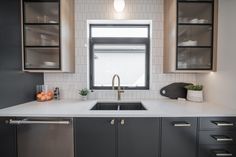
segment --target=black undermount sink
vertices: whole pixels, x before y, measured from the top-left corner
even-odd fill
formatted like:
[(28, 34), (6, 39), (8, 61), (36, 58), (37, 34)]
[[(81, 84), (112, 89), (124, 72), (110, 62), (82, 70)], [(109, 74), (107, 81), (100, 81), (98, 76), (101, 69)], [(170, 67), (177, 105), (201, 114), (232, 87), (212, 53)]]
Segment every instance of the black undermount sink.
[(112, 103), (108, 102), (99, 102), (97, 103), (93, 106), (91, 110), (146, 110), (146, 108), (141, 104), (143, 103), (136, 102), (138, 103), (134, 102), (116, 102)]

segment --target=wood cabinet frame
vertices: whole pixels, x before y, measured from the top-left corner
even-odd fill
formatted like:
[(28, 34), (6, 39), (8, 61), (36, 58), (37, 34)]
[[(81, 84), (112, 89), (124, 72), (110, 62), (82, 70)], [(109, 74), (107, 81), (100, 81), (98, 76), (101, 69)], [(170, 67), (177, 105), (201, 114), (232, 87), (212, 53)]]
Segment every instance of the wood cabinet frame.
[[(23, 71), (32, 72), (74, 72), (75, 70), (75, 37), (74, 8), (74, 0), (58, 0), (59, 6), (59, 57), (59, 68), (26, 68), (25, 65), (25, 47), (24, 20), (24, 2), (50, 2), (55, 0), (31, 0), (33, 1), (25, 0), (21, 0), (21, 11), (22, 41), (22, 69)], [(31, 25), (35, 25), (37, 24), (33, 24)], [(44, 24), (39, 24), (42, 25)]]
[[(212, 27), (213, 25), (212, 40), (212, 50), (211, 63), (212, 67), (209, 69), (192, 69), (178, 70), (177, 67), (177, 50), (178, 44), (177, 46), (178, 38), (178, 14), (178, 6), (179, 0), (166, 0), (164, 2), (164, 70), (163, 68), (164, 73), (203, 73), (207, 72), (216, 71), (217, 57), (217, 47), (218, 17), (218, 0), (208, 1), (208, 3), (213, 3), (214, 7), (213, 8), (213, 20)], [(185, 1), (187, 2), (206, 3), (206, 1), (199, 1), (195, 0), (197, 1)], [(180, 0), (182, 3), (183, 1)]]

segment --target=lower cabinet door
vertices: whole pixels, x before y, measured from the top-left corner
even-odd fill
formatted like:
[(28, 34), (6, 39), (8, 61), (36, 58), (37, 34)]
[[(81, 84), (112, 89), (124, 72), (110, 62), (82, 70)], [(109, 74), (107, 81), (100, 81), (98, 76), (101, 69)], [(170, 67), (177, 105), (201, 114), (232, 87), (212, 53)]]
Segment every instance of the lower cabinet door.
[(162, 144), (161, 149), (162, 147), (161, 153), (161, 157), (196, 157), (197, 139), (197, 118), (163, 118), (162, 121)]
[(76, 157), (116, 157), (116, 120), (111, 118), (77, 118), (75, 122), (75, 143)]
[(157, 118), (122, 118), (118, 119), (118, 157), (158, 157), (159, 155), (159, 124), (159, 119)]
[(198, 157), (236, 157), (236, 146), (234, 145), (200, 145), (199, 148), (199, 153)]
[(8, 118), (0, 118), (0, 156), (3, 157), (17, 157), (17, 151), (16, 145), (17, 147), (16, 140), (16, 126), (11, 126), (13, 125), (6, 124), (6, 121), (10, 119)]

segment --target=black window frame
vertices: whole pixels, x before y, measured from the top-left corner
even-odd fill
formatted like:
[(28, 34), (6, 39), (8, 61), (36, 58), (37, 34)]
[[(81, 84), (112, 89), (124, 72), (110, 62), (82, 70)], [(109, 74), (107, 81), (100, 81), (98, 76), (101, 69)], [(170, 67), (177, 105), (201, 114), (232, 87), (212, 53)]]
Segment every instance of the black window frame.
[[(112, 86), (94, 86), (94, 55), (93, 48), (95, 44), (140, 44), (144, 44), (146, 48), (145, 57), (145, 86), (129, 87), (131, 86), (121, 86), (122, 89), (129, 90), (149, 90), (150, 88), (150, 28), (150, 24), (89, 24), (89, 88), (92, 90), (112, 90)], [(139, 37), (140, 38), (120, 37), (92, 37), (92, 27), (96, 26), (109, 26), (107, 27), (119, 26), (126, 27), (124, 26), (130, 27), (130, 26), (134, 27), (136, 26), (138, 27), (143, 26), (148, 28), (148, 36), (147, 38), (143, 38)], [(122, 82), (122, 77), (121, 79), (121, 84)], [(112, 77), (111, 80), (112, 82)]]

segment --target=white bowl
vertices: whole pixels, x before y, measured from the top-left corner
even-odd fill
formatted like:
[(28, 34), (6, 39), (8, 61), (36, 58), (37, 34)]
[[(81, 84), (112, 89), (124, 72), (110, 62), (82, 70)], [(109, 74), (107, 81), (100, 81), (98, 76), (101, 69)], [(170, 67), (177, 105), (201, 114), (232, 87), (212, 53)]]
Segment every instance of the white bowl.
[(45, 61), (44, 64), (44, 65), (49, 66), (56, 66), (56, 63), (54, 62)]

